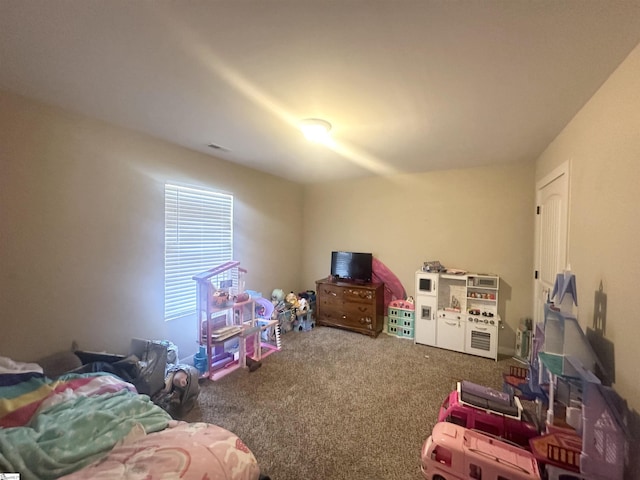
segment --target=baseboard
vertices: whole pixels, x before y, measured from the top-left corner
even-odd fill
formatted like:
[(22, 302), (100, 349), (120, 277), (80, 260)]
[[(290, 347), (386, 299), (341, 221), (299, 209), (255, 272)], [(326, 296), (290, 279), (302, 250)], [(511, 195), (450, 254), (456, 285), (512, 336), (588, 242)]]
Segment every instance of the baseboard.
[(194, 364), (194, 357), (195, 353), (184, 358), (179, 359), (179, 363), (193, 366)]
[(499, 356), (504, 356), (511, 357), (515, 355), (515, 349), (516, 348), (512, 347), (499, 346), (498, 348), (498, 352)]

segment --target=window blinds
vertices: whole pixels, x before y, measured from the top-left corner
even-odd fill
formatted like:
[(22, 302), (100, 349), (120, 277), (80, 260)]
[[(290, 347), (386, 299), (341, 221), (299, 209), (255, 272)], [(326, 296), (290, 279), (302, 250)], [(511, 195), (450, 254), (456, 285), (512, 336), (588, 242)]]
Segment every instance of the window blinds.
[(193, 313), (196, 307), (196, 284), (191, 276), (214, 267), (233, 258), (233, 195), (196, 188), (176, 185), (167, 183), (165, 187), (165, 320), (170, 320)]

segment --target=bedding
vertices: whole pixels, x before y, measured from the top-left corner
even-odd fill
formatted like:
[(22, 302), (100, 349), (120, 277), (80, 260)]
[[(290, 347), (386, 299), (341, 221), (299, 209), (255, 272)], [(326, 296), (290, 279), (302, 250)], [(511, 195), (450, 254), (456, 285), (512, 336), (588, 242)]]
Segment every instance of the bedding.
[[(124, 440), (105, 457), (86, 468), (62, 478), (66, 480), (112, 479), (154, 479), (167, 478), (166, 472), (174, 472), (173, 478), (179, 478), (183, 480), (200, 480), (204, 478), (211, 480), (253, 480), (259, 477), (259, 469), (255, 458), (243, 442), (234, 434), (220, 427), (204, 423), (188, 423), (181, 422), (178, 426), (137, 438), (133, 436)], [(208, 473), (205, 478), (203, 472)]]
[(21, 479), (48, 480), (62, 477), (71, 479), (96, 478), (144, 478), (148, 480), (163, 478), (196, 478), (246, 480), (258, 480), (259, 470), (256, 459), (238, 437), (222, 428), (203, 423), (189, 424), (173, 420), (167, 412), (153, 403), (147, 395), (138, 394), (134, 386), (109, 373), (68, 374), (51, 381), (42, 371), (27, 364), (12, 366), (0, 356), (0, 472), (21, 474)]

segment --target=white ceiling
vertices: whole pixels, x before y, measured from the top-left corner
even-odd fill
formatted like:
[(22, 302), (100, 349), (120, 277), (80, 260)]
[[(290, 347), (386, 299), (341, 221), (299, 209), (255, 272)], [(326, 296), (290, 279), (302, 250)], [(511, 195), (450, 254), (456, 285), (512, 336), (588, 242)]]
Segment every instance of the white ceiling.
[[(0, 87), (152, 135), (182, 146), (303, 183), (398, 172), (417, 172), (534, 160), (640, 41), (640, 1), (589, 0), (187, 0), (0, 0)], [(335, 145), (328, 147), (305, 141), (295, 124), (308, 116), (329, 120)], [(228, 151), (209, 149), (209, 142), (225, 147)]]

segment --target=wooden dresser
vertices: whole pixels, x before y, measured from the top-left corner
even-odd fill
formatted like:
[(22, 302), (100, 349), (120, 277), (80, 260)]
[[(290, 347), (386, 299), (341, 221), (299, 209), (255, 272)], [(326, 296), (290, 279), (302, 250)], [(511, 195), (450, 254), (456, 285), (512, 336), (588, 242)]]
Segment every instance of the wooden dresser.
[(384, 310), (384, 283), (353, 283), (323, 279), (316, 282), (316, 322), (320, 325), (342, 328), (376, 337), (383, 330)]

